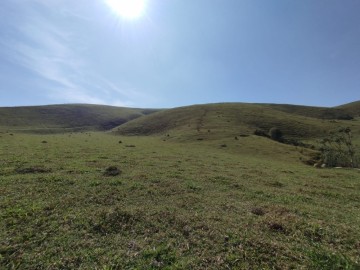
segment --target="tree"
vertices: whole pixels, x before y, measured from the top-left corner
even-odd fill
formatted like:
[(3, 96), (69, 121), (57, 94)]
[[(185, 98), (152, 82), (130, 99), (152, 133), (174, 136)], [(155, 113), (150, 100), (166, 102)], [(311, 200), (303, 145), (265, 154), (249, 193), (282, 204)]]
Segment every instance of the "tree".
[(348, 126), (347, 128), (341, 128), (336, 132), (330, 133), (330, 136), (326, 138), (321, 141), (321, 147), (320, 149), (322, 158), (325, 164), (330, 167), (342, 166), (345, 167), (350, 167), (354, 168), (358, 165), (355, 158), (356, 154), (355, 148), (353, 144), (353, 139), (351, 130)]
[(282, 141), (282, 133), (280, 129), (274, 127), (270, 129), (269, 134), (270, 138), (276, 141)]

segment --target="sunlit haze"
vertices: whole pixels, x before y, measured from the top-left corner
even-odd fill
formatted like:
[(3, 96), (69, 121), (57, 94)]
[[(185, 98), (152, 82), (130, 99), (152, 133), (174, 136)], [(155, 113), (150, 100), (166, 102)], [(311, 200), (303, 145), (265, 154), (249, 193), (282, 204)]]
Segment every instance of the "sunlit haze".
[(115, 13), (124, 18), (131, 19), (135, 19), (140, 17), (143, 15), (145, 8), (145, 0), (105, 0), (108, 5)]
[(220, 102), (280, 103), (325, 106), (335, 106), (360, 99), (359, 82), (360, 58), (360, 0), (304, 0), (298, 1), (278, 0), (77, 0), (0, 0), (0, 106), (33, 105), (71, 103), (91, 103), (133, 107), (161, 108)]

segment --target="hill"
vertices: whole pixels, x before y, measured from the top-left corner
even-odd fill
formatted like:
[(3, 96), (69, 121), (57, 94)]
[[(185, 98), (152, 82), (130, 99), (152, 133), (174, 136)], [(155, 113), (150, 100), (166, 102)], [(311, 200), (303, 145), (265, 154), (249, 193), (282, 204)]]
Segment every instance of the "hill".
[(113, 130), (116, 134), (127, 135), (138, 135), (169, 134), (186, 138), (218, 138), (232, 136), (253, 134), (256, 129), (260, 129), (266, 132), (273, 127), (279, 128), (288, 138), (307, 139), (311, 139), (325, 136), (330, 130), (334, 130), (340, 126), (349, 126), (357, 130), (360, 128), (357, 120), (333, 120), (342, 118), (352, 119), (352, 116), (342, 109), (336, 108), (324, 108), (288, 105), (262, 104), (230, 103), (222, 103), (220, 104), (212, 104), (198, 105), (176, 108), (162, 111), (130, 121)]
[(78, 104), (0, 108), (0, 130), (36, 133), (59, 133), (69, 131), (102, 131), (113, 130), (114, 134), (127, 135), (170, 135), (182, 140), (193, 139), (215, 139), (253, 134), (257, 128), (266, 132), (273, 127), (277, 127), (289, 138), (309, 140), (325, 136), (328, 132), (342, 126), (349, 126), (356, 132), (360, 134), (357, 118), (360, 114), (360, 102), (355, 102), (332, 108), (279, 104), (224, 103), (196, 105), (163, 110), (130, 108), (98, 105)]
[(329, 108), (325, 107), (303, 106), (299, 105), (279, 104), (263, 104), (277, 110), (292, 114), (320, 119), (331, 120), (349, 120), (353, 119), (355, 115), (351, 110), (347, 110), (342, 108)]
[(32, 106), (24, 107), (6, 107), (0, 108), (0, 129), (12, 130), (24, 132), (31, 132), (42, 133), (72, 131), (97, 130), (108, 130), (135, 118), (154, 112), (156, 110), (145, 109), (125, 108), (110, 106), (80, 104), (71, 104), (67, 105)]
[(336, 107), (342, 110), (347, 112), (347, 113), (356, 117), (359, 117), (360, 115), (360, 101), (357, 101), (353, 102)]

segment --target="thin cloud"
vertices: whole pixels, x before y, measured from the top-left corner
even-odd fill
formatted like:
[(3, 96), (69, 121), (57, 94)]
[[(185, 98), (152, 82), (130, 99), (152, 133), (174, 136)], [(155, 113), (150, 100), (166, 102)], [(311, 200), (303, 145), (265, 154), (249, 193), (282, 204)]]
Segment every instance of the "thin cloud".
[[(12, 50), (12, 61), (32, 72), (43, 80), (40, 86), (48, 97), (57, 102), (93, 103), (125, 106), (135, 104), (134, 99), (140, 97), (147, 99), (136, 91), (129, 88), (123, 90), (114, 83), (104, 78), (100, 75), (89, 74), (85, 60), (73, 49), (74, 45), (73, 41), (74, 35), (69, 31), (53, 25), (45, 17), (33, 10), (30, 11), (31, 16), (27, 19), (26, 24), (14, 25), (18, 35), (22, 37), (21, 42), (18, 39), (6, 41), (7, 48)], [(37, 3), (50, 10), (53, 5), (58, 5), (59, 1), (47, 1), (37, 0)]]
[(116, 85), (112, 82), (105, 79), (106, 78), (101, 78), (102, 83), (101, 84), (105, 86), (113, 92), (115, 92), (131, 100), (149, 100), (147, 101), (155, 102), (156, 100), (155, 98), (148, 95), (135, 89), (130, 86), (124, 86), (120, 88), (120, 87)]

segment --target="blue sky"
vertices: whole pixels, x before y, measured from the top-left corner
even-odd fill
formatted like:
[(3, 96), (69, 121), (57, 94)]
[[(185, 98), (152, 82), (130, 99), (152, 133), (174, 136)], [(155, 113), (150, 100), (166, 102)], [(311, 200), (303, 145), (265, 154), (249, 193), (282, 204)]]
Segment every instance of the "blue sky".
[(282, 103), (326, 106), (334, 106), (360, 99), (360, 0), (163, 0), (148, 0), (144, 16), (133, 21), (117, 16), (103, 0), (0, 0), (0, 106), (13, 106), (70, 103), (90, 103), (134, 107), (173, 107), (200, 103), (229, 102)]

